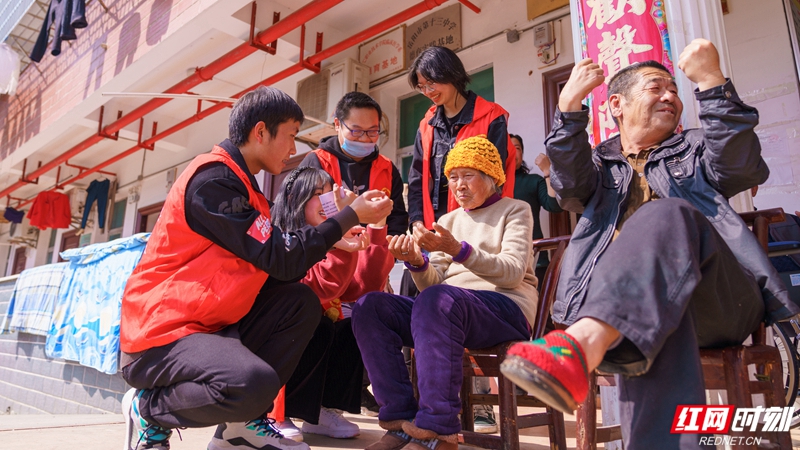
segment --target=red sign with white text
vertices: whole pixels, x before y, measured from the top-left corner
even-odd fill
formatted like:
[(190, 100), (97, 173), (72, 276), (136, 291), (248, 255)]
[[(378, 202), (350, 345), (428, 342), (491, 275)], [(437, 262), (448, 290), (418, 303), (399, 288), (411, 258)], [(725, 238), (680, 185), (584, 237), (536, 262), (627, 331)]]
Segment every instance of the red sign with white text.
[(733, 417), (734, 405), (678, 405), (674, 416), (671, 433), (688, 434), (728, 434)]
[(593, 146), (603, 141), (618, 131), (607, 105), (607, 83), (617, 72), (633, 63), (649, 60), (654, 60), (664, 65), (670, 72), (674, 74), (670, 53), (670, 46), (663, 0), (579, 0), (579, 18), (583, 58), (590, 58), (602, 68), (606, 77), (605, 83), (595, 88), (589, 98), (591, 126), (590, 140)]

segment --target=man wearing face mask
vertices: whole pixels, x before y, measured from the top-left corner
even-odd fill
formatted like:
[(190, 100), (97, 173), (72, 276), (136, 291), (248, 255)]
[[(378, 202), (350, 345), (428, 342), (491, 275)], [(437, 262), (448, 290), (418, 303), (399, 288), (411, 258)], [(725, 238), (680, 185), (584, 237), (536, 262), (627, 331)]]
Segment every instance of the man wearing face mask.
[(319, 148), (309, 153), (301, 163), (300, 167), (308, 166), (322, 169), (329, 173), (336, 183), (354, 191), (357, 195), (367, 190), (376, 189), (383, 191), (394, 201), (393, 210), (387, 219), (388, 235), (404, 235), (408, 227), (408, 215), (403, 198), (403, 183), (398, 169), (388, 158), (379, 154), (376, 144), (381, 133), (380, 127), (381, 109), (379, 104), (367, 94), (359, 92), (349, 92), (338, 103), (335, 110), (334, 124), (338, 135), (323, 138), (319, 144)]

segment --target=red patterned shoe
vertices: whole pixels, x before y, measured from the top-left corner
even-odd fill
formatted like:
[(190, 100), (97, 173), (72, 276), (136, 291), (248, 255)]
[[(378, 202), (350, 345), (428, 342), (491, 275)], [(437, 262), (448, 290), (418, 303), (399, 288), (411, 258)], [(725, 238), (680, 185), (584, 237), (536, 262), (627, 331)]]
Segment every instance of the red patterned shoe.
[(588, 373), (584, 354), (578, 342), (562, 331), (554, 331), (532, 342), (520, 342), (509, 348), (506, 358), (501, 365), (501, 371), (511, 381), (552, 407), (568, 414), (572, 414), (579, 404), (584, 401), (588, 390)]

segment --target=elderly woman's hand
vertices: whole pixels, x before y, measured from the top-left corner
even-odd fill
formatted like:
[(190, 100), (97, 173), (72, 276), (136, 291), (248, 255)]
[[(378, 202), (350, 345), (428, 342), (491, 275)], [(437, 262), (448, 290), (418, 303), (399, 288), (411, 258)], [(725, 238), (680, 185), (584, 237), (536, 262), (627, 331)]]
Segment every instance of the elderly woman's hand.
[(434, 235), (437, 242), (436, 248), (431, 248), (430, 251), (441, 251), (455, 257), (461, 250), (461, 242), (455, 239), (452, 234), (448, 230), (437, 223), (433, 223), (433, 227), (436, 234)]
[(420, 247), (426, 250), (430, 250), (435, 243), (436, 234), (432, 232), (425, 228), (422, 222), (417, 221), (413, 223), (412, 230), (412, 234), (415, 241)]
[(406, 235), (387, 236), (388, 244), (388, 249), (392, 256), (398, 260), (410, 263), (411, 265), (419, 267), (425, 263), (419, 247), (412, 236)]

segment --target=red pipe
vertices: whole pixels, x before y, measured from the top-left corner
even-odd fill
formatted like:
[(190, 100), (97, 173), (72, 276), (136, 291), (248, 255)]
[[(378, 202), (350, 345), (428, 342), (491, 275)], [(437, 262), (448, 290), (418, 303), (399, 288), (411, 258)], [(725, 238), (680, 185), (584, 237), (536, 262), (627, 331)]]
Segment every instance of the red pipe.
[(476, 13), (480, 14), (481, 13), (481, 9), (472, 3), (468, 0), (459, 0), (459, 2), (463, 4), (470, 9)]
[[(225, 102), (220, 102), (167, 129), (156, 135), (142, 142), (143, 145), (152, 145), (156, 142), (213, 114), (231, 105), (231, 103)], [(138, 144), (131, 148), (69, 179), (68, 182), (56, 187), (56, 190), (72, 183), (104, 168), (135, 153), (143, 148)], [(294, 64), (286, 69), (245, 90), (232, 97), (237, 98), (246, 93), (262, 85), (272, 84), (296, 73), (301, 71), (304, 68), (298, 64)]]
[[(271, 85), (303, 70), (309, 64), (316, 64), (329, 57), (339, 53), (380, 33), (442, 4), (448, 0), (425, 0), (326, 49), (308, 57), (305, 61), (301, 61), (236, 94), (231, 98), (238, 98), (248, 92), (262, 85)], [(208, 108), (163, 131), (119, 154), (71, 178), (53, 189), (59, 189), (102, 169), (135, 153), (145, 146), (152, 146), (156, 142), (213, 114), (232, 105), (227, 102), (220, 102)], [(8, 193), (4, 191), (0, 193), (0, 198)]]
[(310, 64), (316, 64), (329, 57), (339, 53), (365, 40), (375, 36), (420, 14), (436, 7), (446, 2), (448, 0), (425, 0), (401, 12), (334, 45), (323, 51), (309, 57), (307, 60)]
[[(256, 42), (263, 45), (279, 38), (343, 1), (344, 0), (313, 0), (282, 20), (258, 34)], [(213, 76), (226, 69), (256, 51), (248, 42), (242, 44), (203, 68), (197, 68), (195, 73), (168, 89), (163, 93), (183, 93), (203, 82), (210, 80)], [(103, 134), (111, 135), (170, 101), (168, 98), (157, 98), (149, 101), (108, 125), (103, 130)], [(28, 179), (34, 179), (46, 173), (76, 155), (102, 141), (104, 137), (97, 135), (93, 135), (28, 175)], [(26, 182), (18, 181), (0, 192), (0, 197), (7, 195), (21, 187), (26, 185)]]

